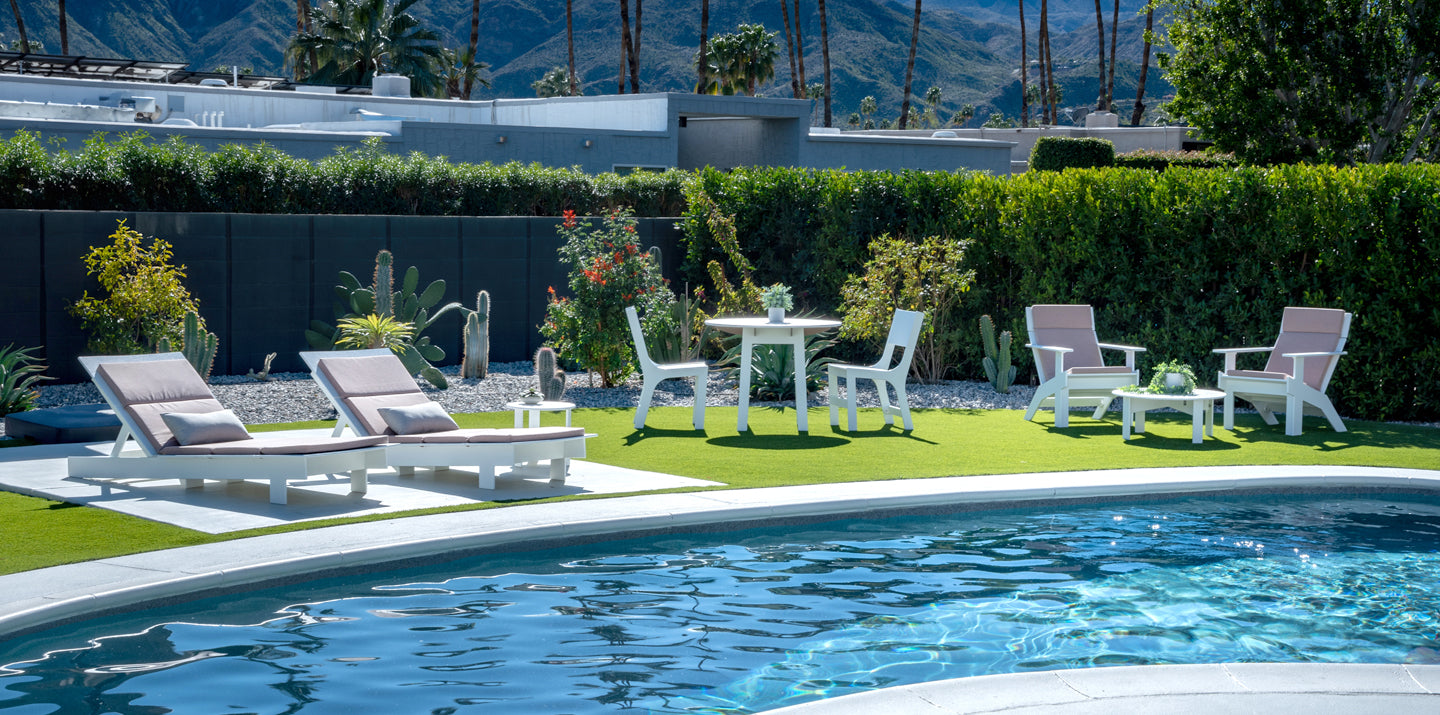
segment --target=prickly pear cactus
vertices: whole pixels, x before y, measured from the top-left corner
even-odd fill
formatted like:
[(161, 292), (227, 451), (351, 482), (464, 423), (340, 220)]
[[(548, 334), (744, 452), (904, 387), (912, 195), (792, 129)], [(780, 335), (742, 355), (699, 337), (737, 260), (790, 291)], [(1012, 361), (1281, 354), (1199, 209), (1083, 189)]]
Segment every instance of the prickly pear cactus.
[(484, 379), (488, 374), (488, 362), (489, 342), (488, 338), (490, 299), (488, 291), (481, 290), (477, 296), (476, 309), (467, 316), (463, 336), (464, 350), (461, 369), (461, 377)]
[(537, 351), (535, 357), (536, 373), (540, 392), (545, 401), (559, 401), (563, 396), (566, 387), (565, 372), (557, 367), (557, 357), (553, 349), (544, 346)]
[(1011, 352), (1012, 336), (1009, 331), (1002, 331), (997, 346), (993, 321), (989, 315), (982, 315), (979, 321), (982, 335), (982, 344), (985, 354), (982, 361), (987, 377), (996, 391), (1003, 394), (1008, 393), (1016, 374), (1017, 368), (1011, 364)]

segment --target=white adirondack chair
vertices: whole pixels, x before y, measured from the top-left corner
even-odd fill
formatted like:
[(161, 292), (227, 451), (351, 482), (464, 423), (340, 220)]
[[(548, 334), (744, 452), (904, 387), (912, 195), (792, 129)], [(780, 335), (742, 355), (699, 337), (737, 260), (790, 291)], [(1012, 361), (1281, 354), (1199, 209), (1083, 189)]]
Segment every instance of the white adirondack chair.
[[(1346, 428), (1325, 391), (1348, 339), (1353, 314), (1337, 309), (1286, 307), (1283, 312), (1280, 332), (1273, 346), (1217, 349), (1213, 352), (1225, 355), (1224, 369), (1218, 374), (1218, 388), (1225, 391), (1223, 425), (1226, 430), (1233, 430), (1234, 401), (1237, 397), (1253, 404), (1268, 425), (1278, 424), (1273, 411), (1282, 410), (1286, 413), (1286, 434), (1293, 437), (1301, 434), (1304, 414), (1324, 416), (1336, 432), (1345, 432)], [(1267, 351), (1271, 354), (1263, 371), (1237, 370), (1237, 354)]]
[(632, 306), (625, 308), (643, 378), (643, 385), (634, 421), (634, 429), (643, 429), (656, 385), (667, 379), (692, 377), (695, 381), (695, 403), (692, 423), (695, 430), (703, 430), (708, 376), (708, 365), (703, 362), (670, 363), (664, 364), (657, 363), (650, 357), (636, 308)]
[[(853, 432), (857, 430), (856, 401), (856, 380), (869, 379), (875, 383), (885, 422), (893, 426), (895, 415), (900, 415), (905, 430), (914, 430), (909, 406), (906, 382), (924, 318), (924, 313), (896, 309), (880, 360), (873, 365), (866, 366), (832, 363), (828, 365), (828, 396), (831, 426), (838, 426), (840, 401), (838, 394), (839, 381), (844, 380), (846, 396), (844, 402), (847, 413), (847, 430)], [(886, 387), (887, 383), (895, 389), (899, 408), (891, 408)], [(894, 365), (889, 364), (896, 347), (904, 348), (901, 357)]]
[[(1098, 404), (1092, 418), (1101, 420), (1113, 399), (1112, 390), (1139, 383), (1139, 373), (1135, 366), (1135, 354), (1146, 348), (1099, 342), (1096, 333), (1093, 308), (1088, 305), (1037, 305), (1026, 308), (1027, 326), (1032, 352), (1041, 382), (1025, 414), (1025, 420), (1032, 420), (1038, 409), (1048, 402), (1054, 405), (1056, 428), (1067, 428), (1070, 404)], [(1106, 366), (1101, 355), (1101, 349), (1121, 350), (1126, 353), (1125, 366)]]

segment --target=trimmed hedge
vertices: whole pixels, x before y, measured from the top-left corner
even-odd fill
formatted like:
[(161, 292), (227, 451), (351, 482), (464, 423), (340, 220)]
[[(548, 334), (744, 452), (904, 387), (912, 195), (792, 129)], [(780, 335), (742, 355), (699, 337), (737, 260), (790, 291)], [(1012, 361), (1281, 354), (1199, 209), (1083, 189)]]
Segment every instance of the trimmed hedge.
[(681, 171), (588, 175), (580, 171), (519, 164), (455, 164), (416, 153), (403, 157), (385, 152), (382, 142), (372, 140), (355, 149), (343, 149), (315, 163), (295, 158), (268, 146), (226, 145), (213, 153), (177, 138), (155, 144), (143, 131), (111, 137), (98, 133), (75, 152), (43, 147), (37, 134), (22, 131), (0, 145), (0, 208), (204, 212), (505, 216), (557, 216), (567, 209), (583, 215), (599, 215), (620, 206), (631, 206), (638, 216), (677, 216), (683, 209), (683, 184), (692, 174)]
[[(1088, 303), (1096, 307), (1100, 335), (1108, 340), (1145, 346), (1142, 369), (1167, 359), (1192, 363), (1202, 382), (1212, 384), (1222, 363), (1212, 348), (1271, 344), (1286, 304), (1343, 308), (1355, 314), (1350, 341), (1329, 391), (1343, 415), (1374, 419), (1434, 421), (1440, 417), (1440, 213), (1440, 167), (1427, 165), (1337, 167), (1296, 165), (1272, 168), (1149, 171), (1122, 169), (1030, 172), (1012, 180), (979, 174), (842, 172), (767, 168), (702, 173), (687, 191), (707, 193), (723, 211), (734, 215), (742, 248), (755, 266), (757, 283), (784, 282), (795, 288), (801, 307), (833, 312), (845, 276), (859, 271), (871, 240), (884, 233), (916, 239), (933, 235), (973, 240), (966, 262), (978, 273), (974, 286), (962, 299), (961, 325), (974, 326), (985, 312), (1025, 343), (1024, 307), (1038, 303)], [(707, 286), (703, 264), (722, 257), (702, 219), (693, 213), (686, 216), (686, 279)], [(980, 380), (982, 355), (977, 328), (953, 376)], [(1028, 351), (1015, 351), (1022, 381), (1035, 375)], [(1241, 367), (1259, 368), (1264, 357), (1242, 356)]]
[(1029, 169), (1039, 171), (1058, 171), (1070, 168), (1085, 168), (1108, 167), (1114, 165), (1115, 155), (1113, 143), (1107, 139), (1045, 136), (1038, 138), (1032, 149), (1028, 164)]
[(1177, 151), (1137, 150), (1115, 155), (1114, 166), (1121, 168), (1145, 169), (1162, 171), (1171, 167), (1206, 168), (1230, 168), (1242, 165), (1230, 154), (1213, 154), (1201, 151)]

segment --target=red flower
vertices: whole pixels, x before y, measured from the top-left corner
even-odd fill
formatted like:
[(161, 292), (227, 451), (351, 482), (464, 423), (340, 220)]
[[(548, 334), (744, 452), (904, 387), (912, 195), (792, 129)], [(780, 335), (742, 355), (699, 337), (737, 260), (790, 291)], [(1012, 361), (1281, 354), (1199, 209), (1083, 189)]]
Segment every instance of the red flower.
[(568, 209), (563, 212), (564, 222), (564, 228), (572, 228), (577, 224), (576, 219), (575, 210)]
[(627, 225), (623, 228), (628, 232), (631, 233), (635, 233), (636, 229), (633, 225)]
[(553, 297), (555, 294), (555, 290), (553, 286), (549, 286), (548, 289), (548, 293)]

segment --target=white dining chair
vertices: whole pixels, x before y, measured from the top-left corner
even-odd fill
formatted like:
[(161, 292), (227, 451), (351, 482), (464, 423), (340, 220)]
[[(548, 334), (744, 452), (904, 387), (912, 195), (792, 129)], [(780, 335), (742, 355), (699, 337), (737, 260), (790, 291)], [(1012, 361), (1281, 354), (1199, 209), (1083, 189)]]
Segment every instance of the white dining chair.
[[(856, 381), (862, 379), (873, 380), (879, 395), (879, 400), (886, 423), (893, 425), (895, 414), (901, 416), (905, 430), (914, 430), (909, 408), (906, 382), (924, 318), (924, 313), (905, 310), (896, 310), (881, 358), (876, 364), (867, 366), (833, 363), (828, 365), (828, 397), (831, 426), (838, 426), (840, 401), (837, 388), (841, 380), (845, 380), (845, 408), (848, 412), (848, 431), (857, 431), (856, 405)], [(891, 408), (886, 384), (895, 388), (898, 408)], [(901, 357), (894, 365), (889, 365), (896, 347), (904, 348)]]
[(704, 362), (669, 363), (663, 364), (657, 363), (650, 357), (636, 307), (628, 306), (626, 312), (643, 378), (643, 385), (636, 411), (634, 426), (637, 430), (643, 428), (654, 390), (659, 383), (667, 379), (693, 377), (695, 381), (695, 400), (693, 418), (693, 427), (698, 430), (703, 430), (708, 376), (708, 365)]

